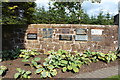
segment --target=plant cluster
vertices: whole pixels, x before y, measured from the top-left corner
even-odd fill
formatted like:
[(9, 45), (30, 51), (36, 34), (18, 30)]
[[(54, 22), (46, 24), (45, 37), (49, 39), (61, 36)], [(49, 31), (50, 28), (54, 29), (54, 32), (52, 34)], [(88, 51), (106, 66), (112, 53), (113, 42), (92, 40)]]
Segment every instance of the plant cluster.
[(18, 57), (20, 53), (20, 50), (21, 49), (17, 48), (13, 50), (6, 50), (2, 52), (2, 61), (8, 60), (12, 60), (18, 58)]
[(30, 78), (31, 72), (32, 71), (27, 71), (20, 69), (22, 68), (19, 68), (15, 69), (19, 72), (15, 73), (14, 78), (18, 79), (19, 78)]
[(9, 69), (5, 66), (0, 66), (0, 76), (1, 76), (5, 73), (7, 73), (5, 72)]
[(39, 53), (35, 50), (20, 50), (21, 52), (22, 53), (18, 56), (21, 58), (27, 59), (31, 57), (32, 56), (39, 55)]

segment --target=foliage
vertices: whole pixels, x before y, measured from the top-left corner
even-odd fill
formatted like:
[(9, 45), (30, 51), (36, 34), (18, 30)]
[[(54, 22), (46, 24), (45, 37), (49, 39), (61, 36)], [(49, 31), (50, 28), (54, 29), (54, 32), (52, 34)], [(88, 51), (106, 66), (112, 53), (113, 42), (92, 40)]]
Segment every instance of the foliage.
[(18, 68), (16, 69), (18, 72), (14, 74), (14, 78), (18, 79), (19, 78), (30, 78), (31, 72), (32, 71), (27, 71), (20, 69), (22, 68)]
[(0, 76), (1, 76), (5, 73), (7, 73), (5, 72), (9, 69), (5, 66), (0, 66)]
[(34, 15), (36, 4), (35, 2), (3, 2), (2, 5), (2, 24), (29, 24), (34, 22)]
[(22, 53), (18, 56), (21, 58), (27, 59), (31, 57), (32, 56), (39, 55), (39, 53), (35, 50), (20, 50), (21, 52)]
[(20, 53), (20, 49), (18, 48), (17, 48), (13, 50), (6, 50), (2, 52), (2, 59), (3, 61), (8, 60), (10, 60), (18, 58), (18, 57)]
[(39, 59), (38, 57), (31, 60), (31, 61), (27, 59), (23, 59), (22, 62), (27, 62), (29, 63), (25, 63), (27, 64), (31, 67), (35, 67), (35, 69), (38, 65), (37, 61), (40, 61), (40, 57)]

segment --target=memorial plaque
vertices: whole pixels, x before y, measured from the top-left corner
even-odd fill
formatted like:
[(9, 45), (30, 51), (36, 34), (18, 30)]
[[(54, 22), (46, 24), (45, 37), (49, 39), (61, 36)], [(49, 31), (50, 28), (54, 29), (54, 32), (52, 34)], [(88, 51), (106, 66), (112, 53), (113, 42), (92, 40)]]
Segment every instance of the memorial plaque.
[(69, 34), (70, 33), (70, 29), (61, 29), (61, 33), (65, 34)]
[(53, 29), (51, 28), (43, 28), (43, 38), (52, 38)]
[(103, 37), (101, 36), (91, 36), (91, 40), (94, 41), (102, 41), (103, 39)]
[(76, 40), (81, 41), (87, 41), (88, 39), (88, 35), (75, 35), (75, 40), (78, 41)]
[(68, 41), (72, 40), (72, 35), (59, 35), (59, 40), (68, 40)]
[(91, 35), (102, 35), (102, 31), (104, 30), (100, 29), (91, 29)]
[(76, 29), (76, 34), (87, 34), (87, 29)]
[(33, 33), (28, 33), (27, 35), (27, 39), (33, 39), (31, 40), (36, 39), (37, 39), (37, 34)]

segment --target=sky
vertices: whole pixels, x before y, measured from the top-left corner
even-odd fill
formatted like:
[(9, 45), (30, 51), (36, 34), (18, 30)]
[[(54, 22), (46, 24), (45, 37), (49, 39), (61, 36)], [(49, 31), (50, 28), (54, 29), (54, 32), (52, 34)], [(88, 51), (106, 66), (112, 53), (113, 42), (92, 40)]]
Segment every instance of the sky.
[[(86, 1), (82, 3), (82, 7), (84, 11), (88, 14), (90, 15), (88, 16), (97, 16), (101, 10), (104, 14), (105, 14), (109, 12), (110, 14), (114, 16), (115, 15), (118, 13), (118, 3), (120, 0), (101, 0), (101, 3), (91, 3), (90, 1)], [(48, 6), (49, 0), (37, 0), (36, 3), (37, 3), (37, 7), (42, 6), (44, 6), (46, 10), (47, 8), (48, 10)]]

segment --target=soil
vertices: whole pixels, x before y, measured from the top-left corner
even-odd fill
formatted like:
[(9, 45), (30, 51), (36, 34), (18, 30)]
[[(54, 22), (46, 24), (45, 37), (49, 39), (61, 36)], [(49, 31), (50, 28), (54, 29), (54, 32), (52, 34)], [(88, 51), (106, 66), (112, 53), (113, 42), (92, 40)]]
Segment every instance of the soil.
[[(107, 63), (100, 61), (99, 61), (96, 63), (90, 63), (90, 65), (85, 65), (81, 66), (80, 71), (78, 73), (74, 73), (74, 74), (71, 72), (67, 72), (63, 73), (61, 70), (62, 69), (57, 69), (58, 73), (55, 77), (52, 78), (68, 78), (72, 76), (75, 76), (77, 74), (82, 74), (82, 73), (94, 71), (99, 69), (109, 67), (118, 65), (118, 61), (120, 61), (119, 59), (115, 61), (107, 64)], [(18, 59), (6, 61), (1, 62), (1, 64), (7, 67), (8, 67), (8, 71), (7, 72), (3, 77), (4, 78), (13, 78), (15, 73), (17, 72), (16, 69), (16, 68), (20, 68), (26, 70), (30, 70), (32, 73), (31, 78), (40, 78), (40, 75), (34, 74), (35, 70), (36, 69), (29, 67), (31, 66), (24, 66), (25, 63), (20, 61), (23, 59), (19, 58)], [(42, 54), (38, 56), (34, 56), (36, 57), (40, 57), (42, 59), (40, 61), (41, 63), (45, 61), (43, 60), (48, 57), (47, 56)]]

